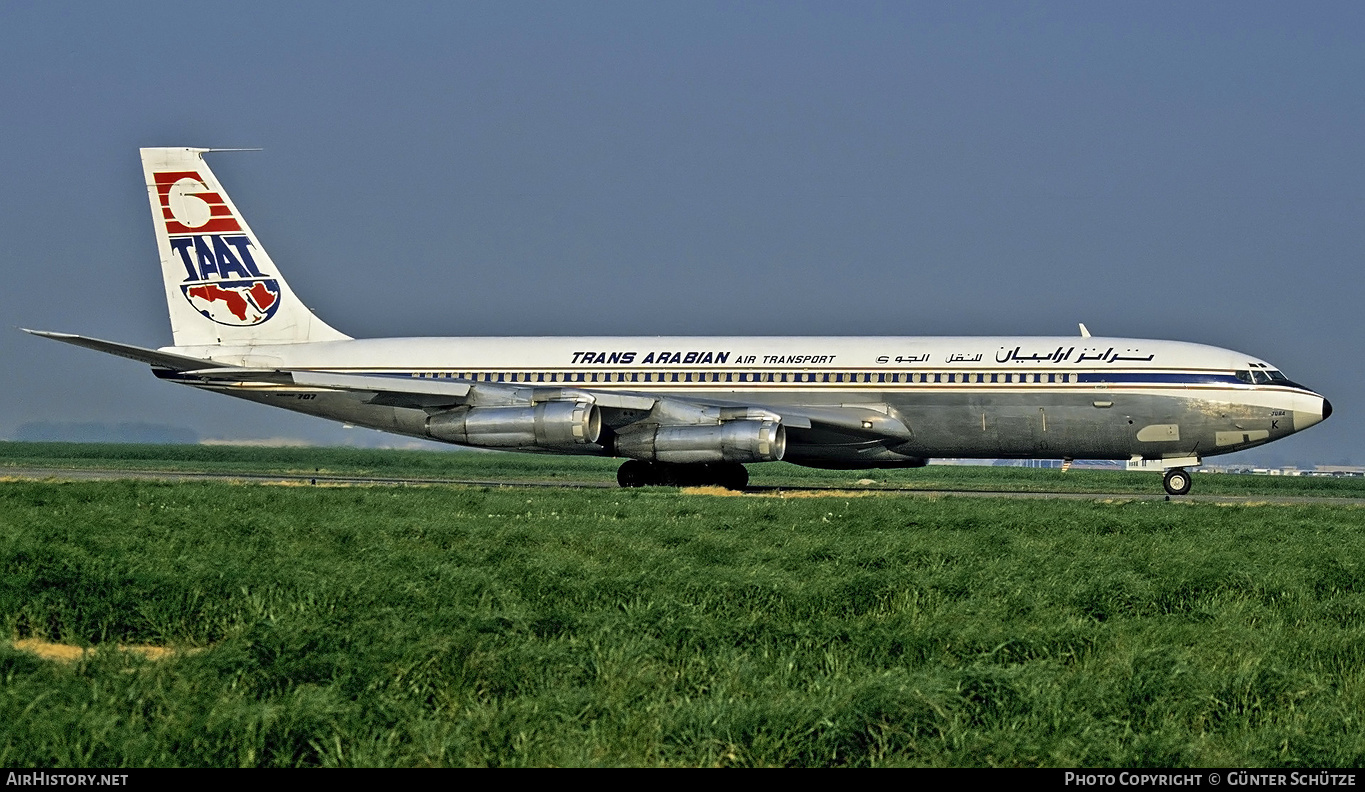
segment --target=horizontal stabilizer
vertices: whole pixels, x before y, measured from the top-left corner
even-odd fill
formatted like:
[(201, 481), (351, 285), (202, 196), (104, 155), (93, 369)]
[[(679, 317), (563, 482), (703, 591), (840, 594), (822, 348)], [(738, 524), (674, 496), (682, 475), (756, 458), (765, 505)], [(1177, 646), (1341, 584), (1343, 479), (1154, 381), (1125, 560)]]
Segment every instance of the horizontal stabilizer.
[(71, 344), (145, 363), (154, 367), (182, 371), (205, 369), (207, 364), (216, 365), (214, 361), (167, 353), (156, 350), (125, 344), (72, 334), (33, 330), (25, 328), (19, 328), (30, 334)]

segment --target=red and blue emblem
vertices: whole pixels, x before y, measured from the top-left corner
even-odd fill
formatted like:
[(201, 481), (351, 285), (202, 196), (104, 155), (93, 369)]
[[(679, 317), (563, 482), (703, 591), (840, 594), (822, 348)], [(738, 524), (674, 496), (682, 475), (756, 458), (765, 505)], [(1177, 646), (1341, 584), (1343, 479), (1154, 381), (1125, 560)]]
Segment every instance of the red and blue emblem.
[(279, 308), (280, 288), (276, 278), (261, 271), (252, 253), (252, 241), (219, 193), (209, 190), (198, 174), (192, 171), (154, 173), (170, 247), (186, 268), (186, 279), (180, 283), (181, 292), (197, 311), (216, 323), (233, 326), (254, 326), (269, 320)]

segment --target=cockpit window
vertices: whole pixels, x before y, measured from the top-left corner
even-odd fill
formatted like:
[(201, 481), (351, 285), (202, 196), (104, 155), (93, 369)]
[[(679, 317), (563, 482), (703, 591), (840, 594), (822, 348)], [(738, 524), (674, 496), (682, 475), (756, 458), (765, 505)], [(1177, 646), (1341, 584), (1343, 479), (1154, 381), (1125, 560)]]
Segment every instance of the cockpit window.
[(1251, 372), (1248, 370), (1240, 370), (1235, 372), (1235, 375), (1238, 380), (1248, 384), (1253, 384), (1253, 380)]
[(1270, 370), (1267, 372), (1272, 382), (1283, 383), (1287, 383), (1291, 381), (1278, 370)]

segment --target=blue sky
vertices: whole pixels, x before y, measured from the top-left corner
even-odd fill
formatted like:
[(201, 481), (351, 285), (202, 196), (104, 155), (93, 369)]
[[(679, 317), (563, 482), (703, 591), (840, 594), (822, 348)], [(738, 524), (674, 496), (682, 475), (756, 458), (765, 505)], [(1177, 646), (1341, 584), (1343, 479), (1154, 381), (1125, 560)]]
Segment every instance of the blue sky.
[[(0, 235), (6, 284), (0, 302), (6, 325), (64, 330), (157, 347), (170, 339), (136, 148), (150, 145), (263, 146), (262, 153), (217, 155), (212, 166), (300, 296), (328, 322), (353, 335), (656, 334), (1071, 334), (1082, 320), (1097, 334), (1182, 339), (1229, 347), (1268, 359), (1331, 398), (1337, 412), (1328, 424), (1253, 453), (1257, 460), (1365, 463), (1361, 375), (1365, 169), (1360, 153), (1365, 117), (1365, 7), (1357, 3), (738, 3), (0, 4)], [(192, 428), (207, 437), (293, 437), (345, 443), (356, 435), (321, 421), (160, 384), (141, 366), (6, 331), (0, 337), (10, 396), (0, 404), (0, 437), (32, 421), (152, 422)]]

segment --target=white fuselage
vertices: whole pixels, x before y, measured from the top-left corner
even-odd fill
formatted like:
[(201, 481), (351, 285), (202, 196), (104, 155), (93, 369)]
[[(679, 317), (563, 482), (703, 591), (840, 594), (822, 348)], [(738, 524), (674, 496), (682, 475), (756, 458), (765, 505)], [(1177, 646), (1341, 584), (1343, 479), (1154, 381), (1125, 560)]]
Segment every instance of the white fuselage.
[[(397, 377), (662, 395), (747, 405), (862, 406), (895, 410), (915, 435), (895, 453), (914, 456), (1004, 456), (1153, 459), (1216, 455), (1262, 444), (1320, 422), (1331, 409), (1320, 395), (1281, 378), (1272, 382), (1263, 372), (1279, 373), (1265, 361), (1234, 351), (1191, 343), (1141, 339), (1058, 337), (507, 337), (503, 338), (396, 338), (281, 345), (182, 347), (164, 350), (250, 368), (276, 368)], [(424, 436), (422, 410), (367, 409), (363, 399), (299, 399), (300, 388), (252, 388), (251, 393), (217, 388), (237, 395), (386, 430)], [(800, 462), (804, 443), (796, 437), (789, 457)], [(864, 456), (857, 458), (878, 464), (895, 461)]]

